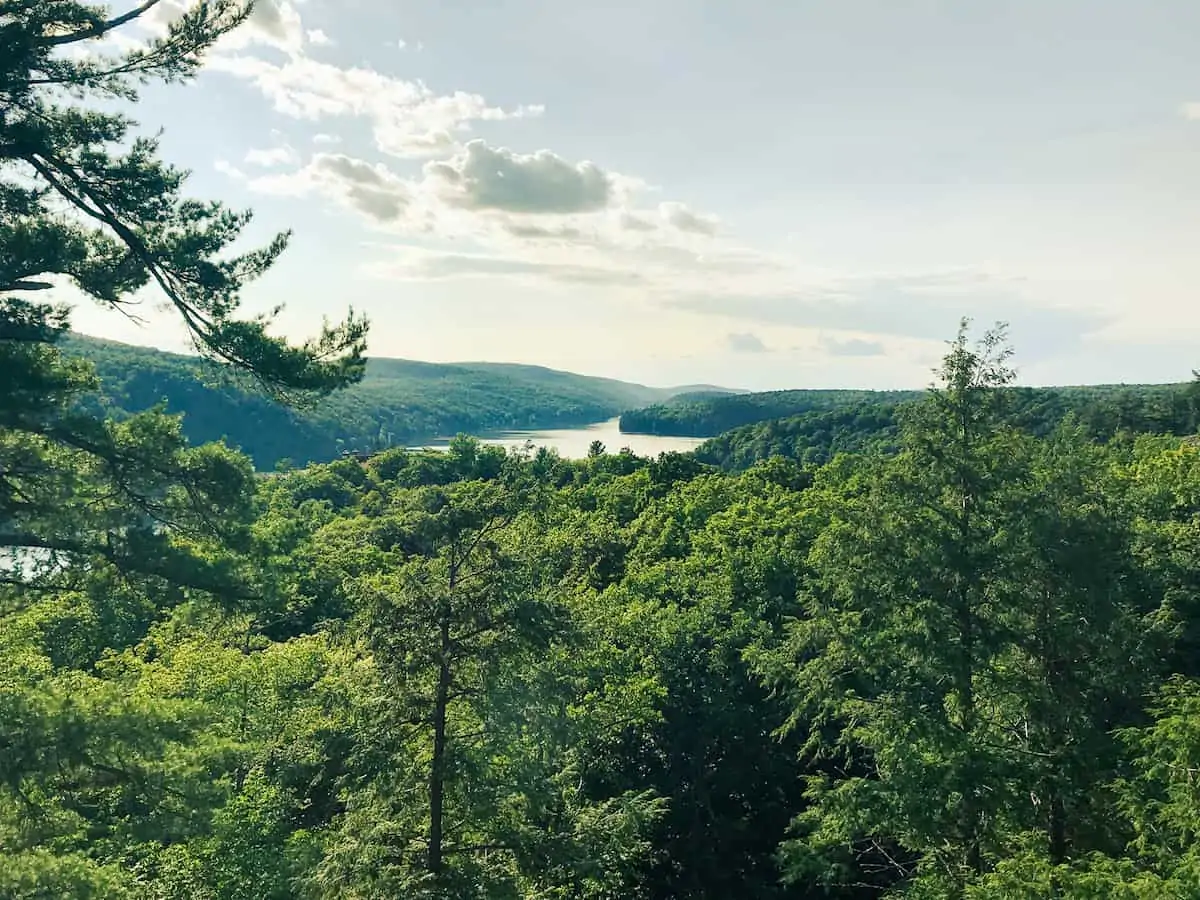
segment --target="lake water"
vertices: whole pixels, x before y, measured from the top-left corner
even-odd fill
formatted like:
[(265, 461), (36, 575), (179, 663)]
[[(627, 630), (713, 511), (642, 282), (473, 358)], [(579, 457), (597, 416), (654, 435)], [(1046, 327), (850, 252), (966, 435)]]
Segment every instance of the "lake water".
[[(586, 458), (591, 442), (598, 440), (604, 444), (608, 452), (615, 453), (626, 447), (639, 456), (655, 457), (661, 453), (671, 451), (687, 452), (702, 443), (704, 439), (635, 434), (622, 434), (619, 429), (619, 417), (603, 422), (577, 428), (501, 432), (477, 436), (482, 443), (510, 447), (521, 447), (530, 441), (535, 447), (546, 446), (556, 450), (563, 458), (574, 459)], [(447, 440), (431, 442), (423, 446), (429, 449), (444, 449), (450, 444)]]

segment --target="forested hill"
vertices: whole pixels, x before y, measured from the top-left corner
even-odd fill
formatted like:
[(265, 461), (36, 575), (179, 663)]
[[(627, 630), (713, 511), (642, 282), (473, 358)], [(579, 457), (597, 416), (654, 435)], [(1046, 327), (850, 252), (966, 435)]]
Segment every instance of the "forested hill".
[[(895, 446), (899, 429), (899, 409), (913, 400), (898, 400), (881, 393), (855, 397), (835, 408), (813, 408), (801, 414), (769, 419), (729, 430), (705, 442), (695, 452), (699, 460), (732, 471), (744, 470), (765, 459), (780, 456), (816, 466), (826, 463), (838, 452), (887, 451)], [(1072, 414), (1089, 438), (1105, 442), (1121, 431), (1137, 434), (1195, 434), (1200, 426), (1200, 393), (1195, 382), (1178, 384), (1077, 386), (1046, 388), (1004, 388), (1011, 423), (1037, 437), (1045, 436)], [(693, 410), (697, 404), (677, 406), (671, 404), (651, 408)], [(731, 400), (746, 400), (774, 395), (752, 395)], [(746, 403), (744, 410), (760, 408)]]
[(76, 335), (63, 342), (66, 352), (86, 358), (96, 366), (101, 388), (91, 404), (118, 419), (165, 401), (168, 412), (182, 413), (184, 433), (194, 445), (221, 439), (249, 454), (259, 469), (269, 469), (285, 458), (299, 464), (332, 459), (343, 449), (375, 449), (468, 432), (515, 428), (539, 428), (586, 424), (618, 415), (622, 410), (665, 399), (676, 391), (522, 365), (487, 363), (439, 364), (396, 359), (370, 359), (363, 383), (323, 399), (311, 409), (288, 409), (253, 391), (219, 379), (217, 369), (198, 358)]
[(790, 390), (750, 393), (691, 392), (678, 395), (645, 408), (624, 412), (621, 416), (620, 427), (623, 432), (692, 437), (713, 437), (731, 429), (771, 419), (846, 408), (864, 402), (895, 402), (920, 397), (921, 391), (878, 392), (874, 391), (834, 389), (830, 390)]

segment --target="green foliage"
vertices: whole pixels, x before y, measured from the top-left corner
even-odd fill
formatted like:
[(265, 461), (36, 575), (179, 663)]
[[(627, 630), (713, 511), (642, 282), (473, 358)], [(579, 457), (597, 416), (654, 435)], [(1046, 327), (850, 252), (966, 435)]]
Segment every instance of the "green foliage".
[[(262, 384), (281, 391), (324, 392), (361, 378), (366, 323), (352, 315), (339, 326), (326, 326), (318, 337), (298, 349), (266, 333), (271, 317), (238, 318), (240, 289), (271, 267), (287, 245), (287, 235), (280, 235), (264, 248), (232, 257), (226, 252), (248, 223), (251, 215), (184, 196), (185, 173), (158, 160), (158, 139), (130, 136), (135, 123), (125, 116), (96, 109), (97, 101), (136, 101), (138, 85), (153, 80), (180, 82), (194, 76), (205, 54), (219, 38), (246, 21), (251, 4), (237, 0), (196, 3), (175, 19), (164, 36), (123, 52), (104, 49), (74, 53), (111, 36), (158, 4), (151, 2), (113, 19), (98, 5), (67, 0), (0, 2), (0, 96), (0, 249), (0, 295), (51, 289), (49, 278), (66, 278), (101, 305), (124, 310), (138, 289), (153, 284), (181, 317), (198, 351), (255, 375)], [(11, 317), (7, 299), (3, 299), (2, 316)]]
[[(705, 442), (695, 452), (698, 459), (731, 471), (739, 471), (777, 455), (812, 465), (824, 465), (838, 453), (893, 452), (898, 448), (899, 424), (903, 408), (914, 401), (884, 401), (883, 393), (866, 400), (850, 399), (829, 409), (819, 409), (788, 417), (768, 419), (728, 430)], [(1200, 428), (1200, 409), (1196, 404), (1196, 384), (1068, 387), (1058, 388), (1008, 387), (1007, 422), (1038, 437), (1045, 437), (1070, 417), (1092, 441), (1107, 441), (1123, 434), (1161, 434), (1192, 435)], [(681, 424), (684, 433), (693, 433), (694, 422)], [(756, 394), (729, 402), (749, 403)]]
[(896, 403), (919, 396), (919, 392), (882, 392), (843, 390), (793, 390), (742, 394), (684, 394), (664, 403), (624, 413), (619, 424), (623, 432), (702, 437), (711, 437), (736, 428), (767, 420), (817, 413), (825, 413), (862, 404)]
[(1161, 667), (1164, 631), (1157, 601), (1140, 593), (1132, 519), (1117, 506), (1122, 490), (1106, 471), (1107, 458), (1076, 431), (1064, 430), (1040, 443), (1005, 422), (1012, 398), (1002, 334), (991, 332), (975, 350), (959, 334), (930, 399), (906, 411), (898, 454), (857, 464), (847, 460), (820, 473), (812, 494), (824, 526), (811, 548), (803, 609), (780, 648), (762, 655), (762, 668), (794, 701), (789, 730), (803, 730), (815, 771), (806, 778), (809, 805), (796, 819), (797, 836), (785, 848), (793, 876), (837, 884), (871, 883), (915, 896), (959, 896), (1017, 853), (1034, 834), (1052, 867), (1083, 854), (1118, 849), (1125, 839), (1111, 786), (1122, 757), (1110, 734), (1114, 724), (1135, 722), (1142, 695)]
[(65, 328), (65, 313), (14, 300), (7, 329), (0, 329), (0, 369), (12, 377), (10, 389), (0, 401), (0, 546), (9, 554), (6, 581), (52, 591), (72, 586), (70, 563), (87, 559), (108, 564), (124, 574), (166, 578), (219, 593), (232, 599), (245, 591), (228, 550), (241, 542), (238, 519), (249, 514), (253, 481), (247, 461), (217, 445), (189, 448), (176, 420), (156, 413), (142, 414), (118, 423), (79, 412), (72, 401), (80, 390), (94, 383), (86, 366), (62, 358), (54, 344)]
[(868, 450), (892, 451), (896, 449), (898, 436), (895, 405), (861, 402), (830, 410), (816, 411), (797, 416), (770, 420), (733, 429), (710, 439), (695, 450), (697, 459), (730, 471), (743, 471), (760, 461), (778, 457), (796, 460), (807, 465), (824, 465), (839, 453), (858, 453)]
[[(738, 474), (676, 452), (649, 459), (594, 446), (585, 460), (565, 461), (548, 449), (507, 453), (461, 435), (443, 452), (392, 449), (255, 478), (248, 459), (217, 443), (191, 447), (177, 417), (85, 404), (96, 374), (60, 353), (66, 313), (12, 300), (0, 334), (0, 370), (13, 386), (0, 401), (0, 897), (207, 900), (428, 897), (507, 900), (951, 898), (957, 900), (1195, 897), (1200, 889), (1200, 670), (1200, 532), (1200, 446), (1168, 435), (1125, 436), (1130, 410), (1100, 427), (1112, 397), (1100, 391), (1092, 420), (1058, 395), (1014, 389), (1002, 330), (952, 342), (937, 385), (918, 402), (819, 409), (770, 434), (769, 446), (808, 441), (812, 453), (737, 456)], [(532, 397), (626, 390), (549, 373), (511, 372)], [(507, 369), (430, 366), (424, 375), (482, 395)], [(129, 350), (88, 343), (106, 373)], [(1184, 403), (1136, 427), (1187, 422)], [(381, 363), (398, 381), (414, 375), (410, 364)], [(134, 374), (117, 389), (141, 404)]]
[(528, 366), (475, 363), (450, 365), (387, 359), (370, 359), (361, 383), (298, 409), (279, 406), (260, 393), (221, 379), (219, 369), (198, 359), (73, 335), (64, 347), (94, 364), (101, 388), (88, 407), (118, 419), (164, 404), (167, 412), (183, 414), (183, 431), (194, 444), (224, 439), (250, 456), (261, 470), (271, 470), (279, 460), (289, 459), (298, 464), (334, 459), (343, 450), (373, 451), (405, 446), (460, 433), (581, 425), (613, 417), (622, 410), (662, 394), (657, 389)]

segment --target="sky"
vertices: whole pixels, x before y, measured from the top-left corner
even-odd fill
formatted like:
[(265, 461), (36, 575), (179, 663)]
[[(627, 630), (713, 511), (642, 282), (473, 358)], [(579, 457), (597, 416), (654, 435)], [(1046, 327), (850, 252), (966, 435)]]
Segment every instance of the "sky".
[[(371, 318), (370, 354), (438, 361), (518, 361), (660, 385), (704, 382), (751, 389), (924, 386), (963, 315), (982, 328), (1006, 320), (1025, 384), (1179, 381), (1200, 361), (1200, 3), (1188, 0), (574, 0), (260, 0), (251, 22), (222, 41), (192, 84), (145, 89), (134, 115), (148, 131), (163, 128), (162, 155), (193, 172), (188, 192), (256, 210), (248, 242), (293, 228), (293, 243), (274, 269), (244, 293), (248, 312), (286, 303), (277, 331), (300, 340), (351, 305)], [(183, 330), (147, 297), (142, 328), (83, 302), (74, 314), (77, 330), (179, 350)], [(149, 35), (187, 4), (165, 0), (119, 41)]]

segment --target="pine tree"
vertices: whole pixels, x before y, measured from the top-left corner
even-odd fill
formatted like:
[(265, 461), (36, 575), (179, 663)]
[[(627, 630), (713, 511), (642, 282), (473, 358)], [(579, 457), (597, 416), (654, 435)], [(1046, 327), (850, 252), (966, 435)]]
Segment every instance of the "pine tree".
[(186, 173), (159, 160), (157, 140), (131, 137), (132, 119), (96, 108), (98, 102), (136, 101), (138, 85), (151, 80), (182, 82), (194, 75), (212, 44), (248, 19), (250, 4), (228, 0), (195, 3), (160, 37), (124, 53), (108, 51), (103, 43), (160, 5), (151, 0), (111, 19), (99, 5), (61, 0), (0, 0), (0, 377), (0, 548), (10, 561), (4, 577), (19, 586), (56, 578), (65, 561), (96, 558), (226, 590), (231, 584), (200, 563), (204, 555), (178, 552), (180, 533), (203, 534), (227, 544), (229, 517), (246, 510), (251, 487), (247, 466), (214, 448), (188, 450), (175, 420), (154, 413), (117, 424), (80, 412), (79, 396), (96, 385), (88, 367), (64, 358), (56, 346), (70, 327), (67, 308), (31, 299), (65, 279), (101, 305), (130, 315), (137, 290), (152, 285), (178, 314), (198, 351), (250, 376), (281, 397), (319, 395), (362, 378), (366, 323), (353, 315), (299, 348), (266, 333), (270, 317), (239, 318), (239, 291), (273, 264), (288, 243), (284, 234), (264, 248), (237, 255), (227, 253), (251, 215), (183, 196)]
[(187, 198), (183, 193), (187, 173), (159, 160), (157, 139), (130, 136), (134, 122), (124, 115), (96, 110), (96, 101), (136, 101), (138, 85), (153, 80), (182, 83), (196, 74), (206, 53), (218, 39), (246, 21), (252, 4), (235, 0), (196, 2), (159, 37), (124, 53), (95, 48), (148, 13), (162, 0), (146, 0), (125, 14), (110, 18), (101, 6), (69, 0), (0, 0), (0, 320), (5, 330), (22, 315), (12, 296), (51, 289), (55, 278), (66, 278), (100, 304), (129, 313), (133, 292), (153, 284), (181, 318), (198, 351), (252, 373), (264, 384), (281, 391), (328, 391), (361, 377), (366, 323), (353, 315), (298, 349), (266, 333), (270, 317), (239, 318), (239, 291), (273, 264), (286, 247), (288, 235), (280, 235), (263, 248), (230, 257), (226, 252), (250, 220), (250, 213), (231, 211), (219, 203)]

